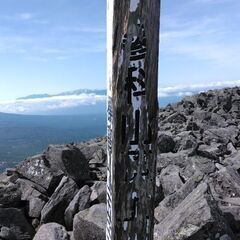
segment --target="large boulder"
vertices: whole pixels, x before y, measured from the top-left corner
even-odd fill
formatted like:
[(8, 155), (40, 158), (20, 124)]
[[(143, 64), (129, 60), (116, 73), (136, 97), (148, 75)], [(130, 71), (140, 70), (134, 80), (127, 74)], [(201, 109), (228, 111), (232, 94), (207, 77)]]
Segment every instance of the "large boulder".
[(52, 169), (57, 171), (61, 170), (64, 174), (70, 177), (76, 181), (77, 182), (83, 181), (88, 179), (89, 177), (89, 167), (88, 162), (85, 157), (80, 150), (76, 147), (72, 145), (50, 145), (46, 151), (45, 154), (46, 159), (48, 160), (50, 164)]
[(23, 210), (14, 208), (0, 208), (0, 237), (11, 240), (31, 240), (33, 237), (35, 233), (33, 228), (29, 223), (26, 218)]
[(102, 166), (102, 165), (106, 166), (107, 155), (106, 142), (106, 138), (96, 138), (98, 139), (91, 140), (87, 142), (79, 143), (81, 144), (76, 144), (76, 147), (80, 149), (80, 150), (88, 161), (89, 161), (90, 166), (93, 165)]
[(59, 185), (56, 189), (51, 197), (44, 207), (41, 212), (41, 222), (44, 223), (55, 222), (64, 225), (64, 213), (70, 202), (71, 202), (78, 190), (78, 186), (77, 185), (71, 178), (67, 177), (63, 177)]
[(45, 224), (40, 227), (33, 240), (70, 240), (70, 237), (64, 226), (61, 225), (56, 223), (47, 223), (49, 224)]
[(158, 149), (159, 153), (166, 153), (174, 151), (175, 145), (175, 143), (173, 137), (169, 135), (162, 133), (161, 133), (158, 138)]
[(21, 200), (24, 201), (28, 202), (27, 209), (28, 207), (28, 216), (34, 218), (40, 218), (41, 212), (42, 209), (48, 200), (47, 193), (45, 189), (39, 185), (36, 184), (26, 179), (21, 179), (21, 178), (17, 180), (17, 182), (19, 185), (21, 192)]
[(155, 209), (155, 218), (158, 223), (164, 220), (165, 217), (172, 211), (179, 206), (179, 205), (198, 185), (203, 179), (204, 175), (200, 172), (196, 172), (181, 188), (172, 194), (169, 195), (165, 197)]
[(225, 219), (223, 217), (216, 203), (209, 192), (208, 186), (206, 183), (202, 183), (190, 194), (172, 211), (170, 211), (166, 217), (156, 225), (154, 235), (154, 240), (188, 240), (211, 239), (216, 239), (220, 240), (224, 236), (228, 236), (230, 239), (235, 240), (233, 233)]
[(0, 207), (20, 207), (24, 204), (23, 203), (21, 200), (21, 192), (19, 188), (18, 184), (10, 183), (1, 183), (0, 181)]
[(38, 155), (31, 157), (20, 163), (17, 168), (18, 173), (24, 178), (29, 179), (29, 180), (38, 184), (44, 188), (49, 192), (53, 192), (59, 183), (61, 179), (64, 174), (63, 173), (60, 169), (52, 169), (50, 164), (48, 160), (46, 159), (44, 155)]
[(74, 218), (73, 231), (74, 239), (77, 240), (105, 240), (106, 238), (105, 230), (106, 228), (106, 221), (107, 217), (106, 204), (96, 204), (98, 205), (94, 205), (89, 209), (87, 209), (78, 213)]
[(178, 166), (174, 165), (168, 165), (167, 167), (163, 169), (160, 175), (160, 181), (162, 185), (163, 191), (165, 196), (172, 194), (182, 187), (184, 183), (181, 177), (180, 170), (180, 169)]
[(91, 189), (86, 185), (78, 191), (73, 200), (71, 201), (69, 205), (65, 211), (64, 217), (66, 226), (68, 230), (72, 229), (73, 221), (73, 219), (76, 213), (90, 207), (90, 201)]
[(213, 195), (215, 199), (218, 203), (219, 208), (221, 209), (233, 230), (236, 232), (240, 233), (240, 176), (238, 172), (233, 168), (229, 167), (224, 167), (218, 164), (218, 166), (217, 164), (219, 170), (214, 174), (211, 182), (210, 183), (211, 188)]

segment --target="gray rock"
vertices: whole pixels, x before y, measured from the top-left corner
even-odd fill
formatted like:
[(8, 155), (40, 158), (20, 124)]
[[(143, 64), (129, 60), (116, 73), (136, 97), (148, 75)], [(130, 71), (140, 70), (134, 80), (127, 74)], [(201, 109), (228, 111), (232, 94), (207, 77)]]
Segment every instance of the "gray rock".
[(90, 165), (106, 166), (107, 155), (106, 142), (106, 138), (98, 138), (87, 142), (81, 143), (76, 145), (84, 155), (85, 157), (88, 161)]
[(220, 155), (220, 148), (221, 144), (216, 144), (217, 143), (213, 144), (209, 145), (211, 146), (207, 145), (200, 145), (197, 150), (197, 154), (200, 156), (211, 159), (216, 160), (218, 160), (218, 156)]
[(196, 147), (198, 140), (196, 134), (194, 134), (190, 131), (184, 131), (180, 133), (174, 138), (175, 144), (176, 142), (174, 151), (179, 151), (191, 149), (195, 147)]
[(189, 164), (191, 164), (193, 170), (195, 170), (194, 173), (197, 170), (202, 172), (206, 174), (210, 174), (214, 172), (216, 169), (215, 162), (211, 159), (204, 157), (198, 156), (188, 157)]
[(96, 204), (98, 205), (94, 205), (89, 209), (87, 209), (78, 213), (74, 218), (73, 231), (74, 239), (77, 240), (105, 240), (106, 236), (105, 232), (106, 226), (106, 221), (107, 215), (106, 208), (106, 204)]
[(170, 136), (166, 134), (163, 133), (159, 135), (158, 140), (158, 149), (159, 153), (166, 153), (171, 152), (173, 151), (175, 147), (175, 143), (172, 136)]
[(98, 182), (95, 182), (93, 186), (91, 188), (92, 192), (90, 198), (91, 202), (102, 203), (106, 203), (106, 182), (100, 181), (96, 181)]
[(0, 206), (5, 207), (19, 207), (23, 206), (23, 202), (21, 200), (21, 192), (18, 185), (10, 182), (5, 183), (0, 181)]
[(166, 119), (166, 122), (175, 123), (182, 124), (180, 123), (185, 123), (187, 119), (185, 118), (187, 117), (182, 114), (178, 112), (179, 113), (174, 113)]
[(164, 169), (163, 169), (160, 175), (160, 181), (162, 185), (163, 191), (165, 196), (167, 196), (175, 192), (183, 186), (183, 181), (180, 176), (180, 168), (177, 166), (173, 165), (169, 165)]
[(239, 134), (239, 130), (237, 126), (230, 126), (226, 128), (219, 128), (209, 129), (204, 132), (203, 136), (203, 140), (204, 142), (209, 144), (209, 145), (213, 142), (219, 143), (223, 143), (227, 144), (230, 140), (235, 146), (235, 144), (237, 141), (236, 139)]
[(182, 240), (187, 239), (191, 240), (204, 239), (215, 239), (216, 233), (222, 235), (226, 234), (232, 237), (232, 239), (235, 239), (233, 234), (226, 221), (218, 208), (216, 203), (208, 193), (208, 188), (206, 183), (202, 183), (172, 211), (158, 224), (156, 225), (154, 235), (154, 240)]
[(4, 234), (5, 237), (9, 236), (11, 240), (31, 240), (33, 237), (35, 232), (31, 225), (28, 222), (22, 210), (13, 208), (0, 208), (0, 218), (1, 234), (2, 238)]
[(40, 227), (33, 240), (70, 240), (70, 237), (64, 226), (61, 225), (56, 223), (47, 223), (49, 224), (45, 224)]
[(36, 218), (32, 220), (32, 225), (35, 230), (38, 229), (38, 228), (40, 224), (40, 223), (39, 219)]
[(88, 179), (89, 177), (89, 167), (88, 162), (85, 157), (80, 150), (76, 147), (72, 145), (50, 145), (45, 153), (46, 158), (49, 162), (51, 166), (51, 168), (58, 171), (60, 170), (73, 179), (77, 182), (83, 181)]
[(219, 171), (216, 172), (213, 176), (212, 182), (210, 184), (212, 193), (215, 199), (218, 203), (219, 208), (221, 209), (224, 214), (230, 225), (236, 232), (240, 232), (240, 176), (236, 170), (230, 167), (221, 167)]
[(70, 203), (66, 210), (65, 211), (64, 217), (66, 226), (68, 230), (71, 230), (72, 228), (73, 223), (73, 219), (76, 213), (90, 207), (90, 197), (91, 191), (89, 187), (89, 186), (86, 185), (78, 191), (74, 198)]
[(179, 206), (180, 203), (194, 190), (203, 179), (203, 173), (199, 172), (196, 172), (181, 188), (174, 193), (164, 198), (159, 205), (155, 209), (155, 219), (159, 222), (163, 221), (166, 216), (172, 211)]
[(42, 209), (48, 200), (47, 193), (45, 189), (38, 185), (28, 180), (24, 179), (18, 179), (17, 182), (19, 184), (21, 192), (21, 200), (29, 202), (28, 203), (28, 213), (29, 217), (36, 218), (40, 218), (41, 213)]
[(63, 175), (63, 172), (58, 169), (53, 170), (50, 165), (48, 161), (48, 160), (45, 159), (44, 155), (37, 155), (32, 157), (31, 157), (22, 162), (18, 165), (17, 170), (21, 176), (28, 179), (37, 184), (38, 184), (50, 192), (53, 192), (59, 183)]
[(74, 181), (68, 177), (63, 177), (59, 185), (56, 189), (51, 197), (44, 207), (41, 212), (41, 222), (44, 223), (55, 222), (64, 225), (64, 213), (70, 202), (71, 202), (78, 190), (78, 187)]
[(0, 239), (4, 239), (8, 240), (15, 239), (14, 233), (12, 232), (10, 228), (6, 227), (1, 227), (0, 230)]

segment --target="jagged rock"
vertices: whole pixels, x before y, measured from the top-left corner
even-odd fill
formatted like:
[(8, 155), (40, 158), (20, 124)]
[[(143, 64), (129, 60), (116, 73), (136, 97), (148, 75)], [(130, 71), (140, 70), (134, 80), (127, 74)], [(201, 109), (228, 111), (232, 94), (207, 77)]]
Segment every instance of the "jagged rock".
[(177, 166), (173, 165), (169, 165), (164, 169), (163, 169), (160, 175), (160, 181), (162, 185), (163, 191), (165, 196), (172, 194), (182, 187), (184, 183), (183, 182), (180, 175), (180, 168)]
[(158, 138), (158, 149), (159, 153), (166, 153), (171, 152), (173, 151), (175, 147), (175, 143), (172, 137), (173, 136), (170, 136), (166, 134), (160, 134)]
[(17, 168), (18, 173), (23, 177), (28, 179), (37, 184), (38, 184), (50, 192), (54, 191), (54, 190), (59, 183), (63, 175), (63, 172), (59, 170), (61, 169), (56, 169), (53, 171), (49, 162), (45, 159), (44, 155), (38, 155), (31, 157), (20, 163)]
[[(212, 159), (204, 157), (198, 156), (192, 156), (188, 158), (189, 163), (188, 167), (189, 167), (187, 171), (185, 171), (185, 173), (188, 172), (189, 174), (193, 173), (197, 170), (198, 170), (206, 174), (210, 174), (214, 172), (216, 169), (215, 163)], [(190, 169), (191, 167), (191, 171)]]
[(198, 155), (204, 157), (215, 160), (218, 160), (218, 157), (220, 153), (220, 149), (219, 147), (223, 145), (219, 144), (216, 144), (216, 143), (209, 146), (210, 145), (200, 145), (197, 149), (197, 151), (196, 151)]
[(35, 230), (38, 229), (38, 228), (40, 224), (40, 223), (39, 219), (35, 218), (32, 220), (32, 225)]
[(29, 217), (35, 218), (39, 218), (41, 214), (41, 211), (44, 206), (48, 200), (47, 193), (45, 189), (38, 185), (28, 180), (24, 179), (18, 179), (17, 182), (19, 184), (21, 192), (21, 200), (23, 201), (27, 201), (28, 203), (28, 213)]
[(4, 182), (0, 181), (0, 206), (5, 207), (20, 207), (24, 205), (24, 204), (21, 200), (21, 192), (18, 185), (10, 182)]
[(106, 182), (100, 181), (96, 181), (98, 182), (95, 182), (93, 186), (91, 188), (92, 192), (90, 198), (91, 202), (98, 203), (106, 203)]
[(240, 176), (236, 170), (230, 167), (225, 167), (218, 165), (219, 170), (213, 176), (213, 178), (210, 184), (213, 195), (215, 199), (218, 203), (219, 207), (225, 215), (225, 216), (228, 221), (234, 232), (239, 233), (240, 231)]
[(66, 210), (64, 216), (65, 222), (67, 229), (72, 229), (73, 221), (73, 219), (76, 213), (90, 207), (90, 197), (91, 191), (89, 187), (89, 186), (86, 185), (78, 191), (74, 198), (70, 203)]
[(196, 172), (181, 188), (172, 194), (165, 197), (155, 209), (155, 219), (159, 222), (163, 221), (165, 217), (179, 205), (198, 185), (203, 179), (204, 174), (200, 172)]
[(192, 120), (194, 119), (189, 119), (191, 120), (187, 122), (186, 131), (198, 131), (200, 128), (197, 123)]
[(72, 145), (50, 145), (45, 153), (46, 158), (49, 162), (53, 170), (61, 171), (73, 179), (77, 182), (83, 181), (88, 179), (89, 177), (89, 167), (88, 162), (80, 150), (76, 147)]
[(187, 151), (180, 151), (182, 152), (174, 153), (165, 153), (158, 155), (157, 164), (157, 171), (161, 171), (161, 169), (165, 168), (169, 165), (175, 165), (181, 167), (179, 168), (183, 168), (185, 167), (189, 164), (188, 157), (189, 152)]
[(70, 240), (70, 237), (64, 226), (61, 225), (56, 223), (49, 223), (41, 226), (38, 231), (33, 240)]
[(106, 210), (106, 204), (96, 204), (98, 205), (94, 205), (89, 209), (87, 209), (78, 213), (74, 218), (73, 231), (74, 239), (77, 240), (105, 240), (106, 236), (105, 232), (106, 226), (107, 213)]
[(197, 138), (196, 134), (194, 134), (190, 131), (185, 131), (183, 132), (178, 134), (174, 139), (175, 143), (175, 147), (174, 152), (185, 150), (192, 149), (192, 148), (196, 147), (198, 139)]
[[(33, 237), (35, 232), (31, 225), (27, 221), (23, 211), (21, 209), (11, 208), (0, 208), (0, 223), (1, 231), (0, 236), (1, 236), (5, 235), (5, 239), (14, 240), (31, 240)], [(10, 238), (6, 238), (7, 236)]]
[(204, 132), (203, 137), (203, 141), (209, 145), (213, 142), (220, 143), (224, 143), (226, 144), (231, 141), (234, 145), (237, 141), (236, 139), (239, 134), (239, 130), (237, 126), (230, 126), (226, 128), (219, 128), (209, 129)]
[(64, 225), (64, 213), (70, 202), (71, 202), (78, 190), (78, 186), (77, 185), (73, 180), (68, 177), (63, 177), (59, 185), (56, 189), (51, 197), (44, 207), (41, 212), (41, 222), (44, 223), (55, 222)]
[(102, 165), (106, 166), (107, 153), (106, 144), (106, 138), (98, 138), (90, 142), (78, 144), (75, 146), (78, 147), (88, 161), (90, 165)]
[[(181, 240), (186, 239), (193, 240), (202, 239), (219, 239), (223, 236), (226, 235), (230, 236), (232, 240), (236, 239), (226, 221), (221, 214), (220, 210), (218, 208), (216, 203), (208, 192), (208, 187), (206, 183), (202, 183), (190, 194), (172, 211), (160, 222), (156, 225), (154, 235), (154, 240)], [(219, 236), (218, 238), (215, 236)]]
[(0, 239), (4, 239), (8, 240), (15, 239), (14, 233), (12, 232), (10, 228), (6, 227), (1, 227), (0, 230)]
[(186, 118), (183, 114), (179, 113), (174, 113), (166, 119), (166, 122), (175, 123), (182, 124), (180, 123), (185, 123), (187, 119)]
[(225, 166), (230, 166), (234, 168), (234, 169), (238, 171), (239, 170), (240, 172), (240, 151), (238, 151), (234, 153), (229, 156), (225, 157), (226, 158), (222, 160), (221, 163)]

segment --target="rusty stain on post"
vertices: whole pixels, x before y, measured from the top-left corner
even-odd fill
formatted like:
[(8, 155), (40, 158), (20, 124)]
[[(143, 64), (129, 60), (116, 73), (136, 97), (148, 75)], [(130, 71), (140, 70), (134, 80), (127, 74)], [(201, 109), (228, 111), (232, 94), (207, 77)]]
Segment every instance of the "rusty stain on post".
[(153, 240), (154, 216), (155, 178), (157, 150), (157, 124), (158, 102), (157, 94), (158, 86), (158, 64), (159, 40), (160, 0), (108, 0), (107, 4), (108, 20), (108, 33), (107, 37), (108, 53), (107, 61), (108, 89), (108, 167), (107, 204), (108, 215), (107, 224), (107, 240)]

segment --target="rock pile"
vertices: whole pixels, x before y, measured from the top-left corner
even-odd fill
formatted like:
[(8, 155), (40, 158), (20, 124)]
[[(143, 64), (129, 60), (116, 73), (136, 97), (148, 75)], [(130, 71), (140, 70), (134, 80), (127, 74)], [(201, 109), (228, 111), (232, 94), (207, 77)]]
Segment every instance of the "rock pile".
[[(154, 240), (240, 240), (240, 88), (235, 88), (208, 92), (185, 98), (181, 102), (167, 106), (159, 111), (159, 134), (158, 143), (159, 151), (157, 165), (155, 218), (156, 220)], [(0, 174), (0, 239), (16, 240), (20, 239), (49, 240), (86, 240), (105, 239), (106, 211), (106, 138), (100, 138), (77, 144), (50, 146), (43, 154), (31, 157), (22, 162), (14, 169), (7, 169), (5, 173)]]

